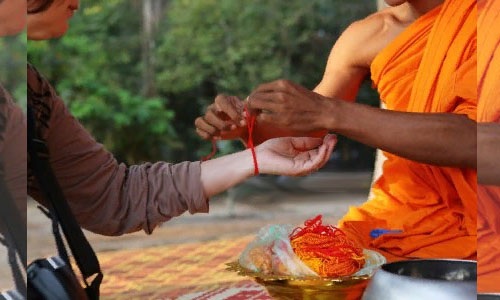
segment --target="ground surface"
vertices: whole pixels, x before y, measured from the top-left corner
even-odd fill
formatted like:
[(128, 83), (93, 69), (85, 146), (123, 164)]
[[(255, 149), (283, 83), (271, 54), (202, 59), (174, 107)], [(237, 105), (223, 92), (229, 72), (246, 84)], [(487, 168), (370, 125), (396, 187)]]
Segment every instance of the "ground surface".
[[(137, 248), (200, 241), (208, 241), (256, 233), (263, 225), (285, 223), (300, 225), (305, 220), (322, 213), (326, 222), (334, 224), (347, 210), (350, 205), (358, 205), (366, 200), (371, 176), (367, 173), (340, 174), (336, 173), (318, 173), (317, 175), (299, 179), (291, 178), (262, 178), (250, 181), (226, 194), (211, 200), (210, 213), (194, 215), (185, 214), (159, 227), (149, 236), (142, 232), (116, 237), (107, 237), (85, 232), (94, 249), (98, 252)], [(36, 207), (36, 202), (28, 201), (28, 260), (54, 255), (56, 251), (49, 221)], [(6, 262), (6, 255), (3, 247), (0, 247), (0, 291), (11, 286), (10, 270)]]

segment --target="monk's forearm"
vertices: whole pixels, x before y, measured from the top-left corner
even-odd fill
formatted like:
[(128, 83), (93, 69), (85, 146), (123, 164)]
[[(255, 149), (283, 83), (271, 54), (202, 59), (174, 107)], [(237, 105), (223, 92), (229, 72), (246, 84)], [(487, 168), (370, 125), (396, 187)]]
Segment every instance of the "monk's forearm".
[(476, 167), (477, 140), (476, 123), (465, 116), (453, 114), (421, 113), (413, 113), (390, 111), (355, 103), (351, 103), (340, 100), (334, 100), (327, 106), (321, 118), (325, 124), (325, 128), (365, 144), (397, 155), (412, 160), (435, 165), (472, 168)]
[(477, 159), (478, 179), (478, 183), (486, 185), (500, 185), (500, 124), (490, 123), (480, 123), (477, 127)]
[(269, 139), (280, 137), (289, 137), (287, 136), (300, 137), (306, 136), (313, 137), (324, 137), (328, 133), (327, 130), (321, 130), (310, 132), (296, 131), (289, 129), (285, 129), (266, 124), (256, 124), (253, 135), (253, 140), (256, 145), (261, 143)]
[(284, 129), (279, 128), (265, 124), (255, 124), (255, 127), (253, 135), (253, 139), (255, 144), (259, 144), (269, 139), (276, 138), (276, 137), (293, 136), (294, 132), (290, 130)]

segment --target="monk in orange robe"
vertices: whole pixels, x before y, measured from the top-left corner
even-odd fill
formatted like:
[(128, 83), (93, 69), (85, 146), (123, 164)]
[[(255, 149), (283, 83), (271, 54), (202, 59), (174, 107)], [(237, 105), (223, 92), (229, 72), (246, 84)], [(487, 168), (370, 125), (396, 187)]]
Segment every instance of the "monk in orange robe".
[(478, 185), (478, 292), (489, 293), (495, 292), (499, 294), (500, 270), (500, 165), (500, 48), (500, 29), (498, 25), (500, 21), (500, 1), (482, 0), (477, 3), (479, 8), (478, 29), (478, 122), (480, 122), (478, 126), (478, 182), (484, 184)]
[[(390, 260), (409, 258), (476, 258), (477, 219), (476, 146), (477, 78), (476, 32), (477, 16), (476, 0), (409, 0), (385, 0), (393, 7), (374, 14), (349, 26), (333, 47), (321, 83), (312, 91), (286, 80), (281, 80), (261, 85), (250, 95), (246, 104), (258, 114), (254, 138), (259, 141), (281, 133), (300, 135), (332, 131), (385, 151), (387, 157), (381, 176), (372, 188), (372, 196), (364, 205), (351, 209), (338, 225), (365, 247), (379, 250)], [(241, 103), (220, 95), (204, 116), (196, 120), (197, 132), (203, 138), (234, 136), (241, 121)], [(352, 102), (363, 79), (370, 74), (388, 110), (379, 109)], [(376, 228), (397, 231), (376, 236), (371, 235)]]
[[(383, 174), (372, 188), (373, 198), (360, 207), (351, 209), (339, 224), (369, 247), (381, 250), (391, 259), (414, 257), (424, 258), (429, 257), (472, 258), (476, 251), (476, 172), (471, 168), (452, 168), (420, 163), (386, 152), (387, 159), (383, 166)], [(388, 109), (400, 111), (424, 113), (451, 113), (467, 115), (473, 121), (476, 117), (476, 58), (475, 54), (477, 18), (474, 1), (450, 1), (417, 20), (394, 41), (377, 55), (371, 65), (372, 79)], [(374, 228), (383, 228), (402, 231), (401, 233), (387, 234), (371, 239), (369, 233)]]

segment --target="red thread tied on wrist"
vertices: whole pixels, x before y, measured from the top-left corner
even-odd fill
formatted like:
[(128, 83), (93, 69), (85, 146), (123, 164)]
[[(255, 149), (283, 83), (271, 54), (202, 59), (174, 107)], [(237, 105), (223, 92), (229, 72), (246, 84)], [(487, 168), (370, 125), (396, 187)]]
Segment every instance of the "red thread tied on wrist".
[[(255, 147), (253, 140), (253, 132), (256, 119), (256, 115), (250, 113), (250, 112), (245, 104), (244, 109), (247, 126), (248, 132), (247, 147), (251, 150), (254, 166), (254, 175), (258, 175), (259, 171), (258, 164), (256, 156)], [(209, 160), (214, 157), (217, 152), (217, 148), (215, 139), (211, 140), (212, 145), (212, 149), (211, 153), (201, 158), (201, 161)]]
[(244, 107), (245, 116), (247, 124), (248, 132), (247, 147), (251, 150), (254, 166), (254, 175), (258, 175), (259, 173), (258, 163), (257, 161), (254, 142), (253, 141), (253, 132), (256, 118), (256, 114), (251, 114), (246, 104)]

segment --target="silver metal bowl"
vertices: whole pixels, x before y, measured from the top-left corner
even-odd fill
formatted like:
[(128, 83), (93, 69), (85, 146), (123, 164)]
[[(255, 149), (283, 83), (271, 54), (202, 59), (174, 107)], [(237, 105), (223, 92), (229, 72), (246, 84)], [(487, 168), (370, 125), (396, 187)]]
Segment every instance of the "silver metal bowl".
[(374, 275), (363, 295), (362, 300), (431, 300), (435, 299), (444, 300), (469, 300), (476, 299), (477, 293), (476, 283), (477, 269), (477, 261), (461, 260), (420, 259), (418, 260), (408, 260), (385, 264)]

